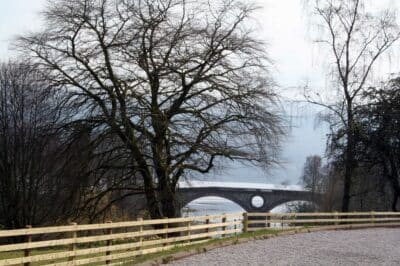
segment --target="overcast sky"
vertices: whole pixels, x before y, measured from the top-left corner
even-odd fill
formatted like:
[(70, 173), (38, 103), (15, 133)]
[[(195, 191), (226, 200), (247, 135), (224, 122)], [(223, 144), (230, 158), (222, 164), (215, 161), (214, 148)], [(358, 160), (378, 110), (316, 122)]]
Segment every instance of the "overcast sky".
[[(316, 127), (314, 121), (315, 112), (313, 107), (301, 107), (288, 101), (287, 98), (293, 99), (294, 95), (300, 96), (299, 88), (306, 83), (315, 88), (324, 87), (326, 79), (321, 67), (324, 56), (321, 56), (321, 51), (310, 41), (309, 26), (309, 21), (306, 16), (302, 4), (305, 0), (258, 0), (264, 8), (256, 14), (261, 28), (261, 36), (268, 44), (268, 52), (274, 63), (273, 71), (274, 77), (278, 84), (280, 93), (285, 96), (284, 101), (288, 119), (292, 118), (293, 128), (290, 135), (284, 142), (282, 158), (282, 168), (276, 169), (270, 174), (254, 168), (244, 168), (238, 165), (233, 165), (230, 171), (213, 174), (213, 178), (220, 180), (275, 183), (279, 183), (285, 180), (290, 180), (292, 184), (297, 182), (306, 156), (314, 154), (324, 154), (326, 129), (323, 127)], [(42, 22), (38, 13), (44, 6), (46, 0), (0, 0), (0, 59), (5, 60), (12, 54), (8, 49), (10, 42), (16, 34), (21, 34), (25, 32), (40, 29)], [(387, 0), (392, 6), (395, 1)], [(380, 0), (380, 4), (386, 0)]]

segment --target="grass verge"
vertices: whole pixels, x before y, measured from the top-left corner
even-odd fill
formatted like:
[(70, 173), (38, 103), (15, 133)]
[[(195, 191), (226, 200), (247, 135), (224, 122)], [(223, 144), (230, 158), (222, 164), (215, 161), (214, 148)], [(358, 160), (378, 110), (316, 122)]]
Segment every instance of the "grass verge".
[(215, 248), (227, 246), (247, 242), (251, 240), (264, 239), (269, 238), (275, 236), (284, 232), (296, 232), (298, 229), (266, 229), (252, 232), (242, 233), (234, 236), (224, 237), (226, 238), (211, 239), (206, 242), (185, 246), (178, 246), (169, 250), (161, 252), (150, 254), (142, 255), (129, 262), (122, 263), (121, 265), (125, 266), (135, 264), (152, 265), (165, 264), (171, 261), (189, 256), (191, 255), (203, 253)]

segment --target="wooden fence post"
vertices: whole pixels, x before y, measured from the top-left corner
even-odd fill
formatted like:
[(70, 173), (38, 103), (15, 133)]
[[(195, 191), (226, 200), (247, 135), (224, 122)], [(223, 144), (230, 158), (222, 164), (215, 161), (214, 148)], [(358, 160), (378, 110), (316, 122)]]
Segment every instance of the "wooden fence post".
[[(168, 230), (169, 225), (168, 222), (166, 223), (164, 223), (163, 228), (166, 230)], [(168, 239), (168, 232), (166, 232), (163, 236), (164, 239)], [(168, 243), (164, 243), (163, 246), (166, 246), (167, 244)], [(168, 220), (168, 217), (165, 217), (163, 218)]]
[(234, 222), (234, 227), (235, 233), (234, 233), (236, 237), (237, 234), (237, 230), (236, 232), (237, 228), (237, 222), (236, 224), (237, 220), (235, 217)]
[(334, 225), (339, 225), (339, 222), (337, 221), (339, 218), (338, 212), (334, 212), (334, 218), (336, 221), (335, 220)]
[[(206, 222), (205, 220), (206, 225), (209, 225), (210, 223), (210, 218), (207, 217), (210, 215), (207, 215)], [(210, 230), (207, 226), (206, 230), (206, 233), (209, 233), (210, 231)]]
[[(77, 223), (70, 223), (70, 225), (72, 225), (75, 229), (75, 230), (71, 232), (71, 238), (73, 238), (73, 242), (70, 246), (70, 251), (76, 251), (77, 245), (76, 246), (77, 237), (77, 233), (76, 226), (77, 228)], [(69, 257), (69, 261), (74, 261), (76, 257), (74, 254), (73, 256)]]
[(248, 214), (249, 213), (245, 212), (243, 214), (243, 231), (244, 233), (248, 232)]
[(267, 213), (266, 218), (266, 227), (269, 228), (270, 226), (269, 220), (271, 219), (271, 215), (270, 217), (269, 213)]
[[(107, 243), (107, 247), (111, 247), (112, 243), (112, 242), (111, 238), (110, 240), (107, 240), (106, 245)], [(107, 234), (111, 235), (113, 232), (112, 228), (108, 228), (107, 230)], [(111, 251), (107, 250), (109, 251), (106, 251), (106, 256), (107, 256), (111, 255)], [(112, 261), (108, 259), (107, 261), (106, 259), (106, 264), (110, 264), (111, 262)], [(107, 223), (111, 224), (113, 222), (111, 221), (107, 221)]]
[(369, 212), (371, 213), (371, 220), (372, 224), (375, 224), (375, 212), (373, 211)]
[[(136, 249), (136, 250), (140, 250), (143, 242), (143, 235), (142, 237), (143, 229), (143, 224), (141, 223), (139, 227), (139, 230), (138, 231), (140, 235), (139, 237), (139, 241), (137, 242), (141, 243), (139, 245)], [(137, 218), (137, 221), (142, 222), (143, 222), (143, 218)]]
[(191, 221), (188, 221), (187, 224), (187, 229), (188, 243), (192, 242), (191, 241), (190, 239), (191, 233)]
[[(207, 219), (206, 217), (205, 223), (207, 226), (205, 230), (206, 233), (209, 233), (210, 232), (210, 228), (208, 226), (210, 223), (210, 218), (208, 218), (209, 215), (207, 215)], [(211, 237), (207, 236), (206, 239)]]
[[(25, 242), (28, 243), (32, 242), (32, 237), (29, 233), (25, 238)], [(24, 250), (24, 255), (25, 257), (29, 257), (30, 255), (30, 250), (29, 248)], [(30, 266), (30, 262), (26, 262), (28, 263), (24, 263), (24, 266)], [(27, 229), (31, 229), (32, 227), (31, 225), (27, 225), (26, 228)]]
[[(222, 225), (222, 230), (221, 237), (225, 236), (226, 226), (225, 224), (223, 227)], [(222, 223), (226, 223), (227, 221), (227, 217), (225, 213), (224, 213), (222, 217)]]

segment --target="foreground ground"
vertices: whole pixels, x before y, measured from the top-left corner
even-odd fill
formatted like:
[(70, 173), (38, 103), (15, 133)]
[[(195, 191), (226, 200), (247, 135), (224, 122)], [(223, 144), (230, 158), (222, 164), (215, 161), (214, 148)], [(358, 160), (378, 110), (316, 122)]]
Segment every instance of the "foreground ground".
[(177, 261), (170, 263), (173, 265), (205, 265), (209, 266), (214, 265), (400, 265), (400, 229), (371, 229), (344, 231), (325, 231), (285, 236), (263, 240), (259, 240), (237, 245), (214, 249), (202, 254), (196, 255)]

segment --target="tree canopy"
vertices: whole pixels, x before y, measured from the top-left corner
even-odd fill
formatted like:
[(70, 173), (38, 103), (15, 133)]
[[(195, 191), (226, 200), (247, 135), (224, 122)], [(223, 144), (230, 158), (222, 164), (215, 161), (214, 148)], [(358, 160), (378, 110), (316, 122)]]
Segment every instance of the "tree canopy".
[(267, 167), (276, 161), (279, 136), (283, 133), (276, 103), (277, 98), (268, 69), (269, 63), (263, 42), (255, 36), (251, 15), (256, 8), (252, 3), (237, 0), (201, 1), (170, 0), (51, 0), (45, 12), (46, 27), (42, 32), (19, 38), (17, 46), (32, 57), (37, 68), (49, 74), (52, 85), (67, 89), (70, 94), (70, 102), (80, 107), (76, 122), (84, 123), (103, 132), (110, 132), (121, 140), (134, 164), (134, 174), (142, 180), (151, 217), (177, 216), (178, 204), (174, 194), (179, 179), (191, 173), (206, 173), (210, 171), (218, 158), (228, 158), (234, 160), (243, 160)]

